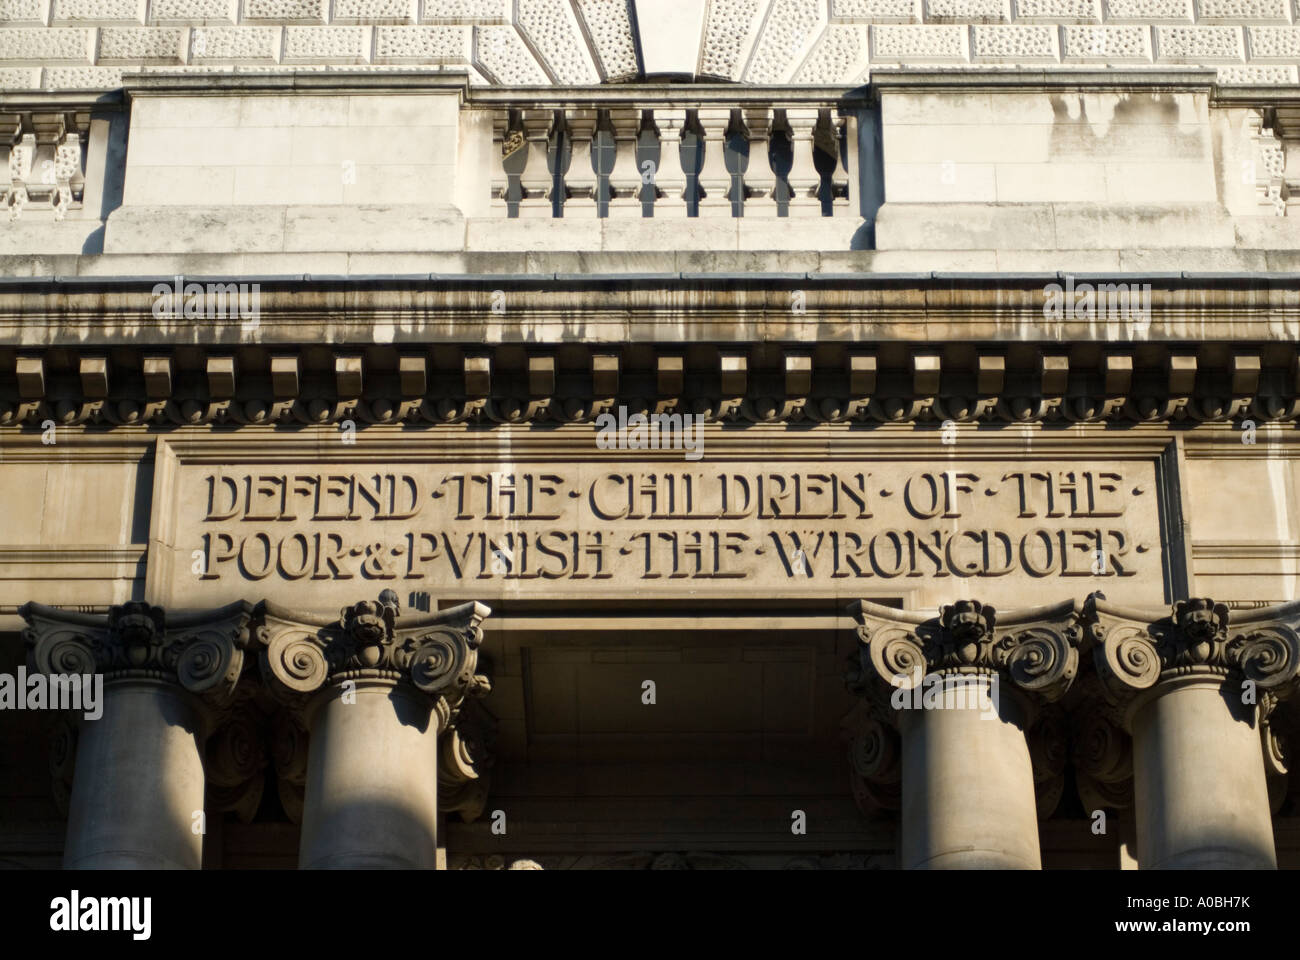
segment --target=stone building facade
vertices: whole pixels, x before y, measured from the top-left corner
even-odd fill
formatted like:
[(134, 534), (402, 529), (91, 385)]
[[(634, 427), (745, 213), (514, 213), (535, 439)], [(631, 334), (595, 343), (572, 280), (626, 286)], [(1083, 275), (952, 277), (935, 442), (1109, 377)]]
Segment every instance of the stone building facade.
[[(1282, 867), (1300, 864), (1300, 826), (1285, 746), (1300, 721), (1300, 231), (1290, 228), (1300, 110), (1300, 7), (1277, 0), (0, 0), (0, 479), (8, 504), (0, 544), (0, 864), (19, 867), (855, 868)], [(94, 704), (58, 698), (86, 677)]]

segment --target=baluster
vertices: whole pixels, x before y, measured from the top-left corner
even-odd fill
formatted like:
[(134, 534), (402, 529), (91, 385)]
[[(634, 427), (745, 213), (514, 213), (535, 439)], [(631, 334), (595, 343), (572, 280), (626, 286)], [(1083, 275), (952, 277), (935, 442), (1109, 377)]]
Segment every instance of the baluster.
[(35, 137), (33, 133), (24, 131), (22, 121), (18, 120), (12, 133), (7, 165), (9, 181), (6, 193), (6, 202), (8, 206), (10, 219), (17, 219), (28, 200), (26, 184), (30, 177), (35, 154)]
[(772, 123), (772, 110), (766, 107), (748, 108), (744, 112), (745, 124), (749, 131), (751, 146), (751, 158), (744, 178), (752, 204), (749, 208), (750, 215), (769, 216), (774, 213), (774, 193), (776, 185), (776, 176), (772, 170), (768, 155)]
[(750, 133), (743, 121), (742, 112), (738, 109), (732, 111), (725, 141), (724, 161), (730, 176), (728, 195), (732, 217), (743, 217), (747, 193), (745, 175), (749, 165), (750, 143)]
[(656, 109), (652, 115), (659, 132), (660, 142), (660, 161), (653, 171), (657, 195), (665, 202), (659, 206), (669, 216), (684, 216), (683, 196), (686, 186), (686, 177), (681, 158), (682, 135), (687, 122), (687, 111), (679, 109)]
[(500, 162), (491, 173), (491, 215), (498, 217), (504, 214), (508, 218), (519, 217), (519, 206), (524, 196), (524, 190), (521, 177), (527, 162), (528, 146), (523, 126), (521, 110), (509, 110), (503, 113), (497, 112), (493, 118), (493, 140)]
[(823, 216), (832, 216), (836, 204), (844, 208), (847, 198), (847, 186), (842, 175), (842, 154), (841, 143), (842, 123), (837, 125), (832, 119), (828, 109), (819, 110), (818, 120), (813, 130), (813, 150), (814, 166), (821, 179), (816, 191)]
[(683, 196), (686, 204), (687, 217), (699, 217), (704, 191), (701, 177), (705, 162), (706, 140), (697, 112), (692, 110), (687, 112), (686, 120), (681, 132), (679, 154), (685, 183)]
[(819, 113), (816, 108), (790, 108), (785, 111), (791, 135), (791, 169), (787, 179), (792, 191), (789, 216), (819, 216), (823, 213), (818, 191), (822, 178), (815, 165), (813, 153), (813, 136)]
[(565, 203), (571, 195), (571, 191), (566, 181), (572, 158), (572, 140), (563, 111), (556, 110), (553, 115), (553, 122), (548, 133), (547, 168), (550, 180), (547, 196), (550, 203), (552, 217), (557, 218), (563, 217)]
[(621, 219), (641, 218), (642, 214), (640, 195), (642, 183), (636, 157), (641, 118), (641, 112), (634, 108), (609, 111), (614, 131), (616, 151), (615, 162), (611, 179), (613, 194), (609, 215)]
[(613, 186), (612, 175), (614, 171), (616, 155), (616, 139), (609, 111), (600, 110), (590, 145), (590, 163), (596, 178), (593, 197), (596, 203), (596, 214), (598, 218), (607, 218), (610, 214), (610, 207), (613, 196)]
[(519, 216), (526, 218), (553, 217), (551, 198), (552, 180), (549, 167), (549, 140), (553, 117), (551, 111), (525, 110), (522, 117), (523, 128), (526, 139), (526, 151), (520, 180), (524, 195), (519, 207)]
[(54, 198), (55, 220), (63, 220), (75, 197), (81, 193), (84, 182), (82, 171), (83, 155), (80, 135), (74, 128), (65, 133), (57, 144), (54, 156), (54, 174), (57, 192)]
[(699, 109), (698, 116), (705, 138), (705, 149), (700, 177), (703, 194), (699, 213), (700, 217), (719, 216), (729, 216), (733, 213), (728, 195), (731, 184), (731, 175), (728, 170), (725, 156), (727, 133), (731, 118), (731, 111), (726, 108), (711, 108)]
[(856, 195), (859, 188), (858, 123), (857, 115), (851, 112), (837, 119), (837, 128), (841, 133), (840, 141), (841, 151), (839, 177), (844, 177), (843, 189), (837, 189), (834, 203), (835, 215), (846, 213), (854, 206), (860, 206), (860, 199)]
[(578, 216), (584, 219), (597, 217), (597, 206), (595, 202), (597, 178), (590, 161), (592, 141), (596, 128), (599, 113), (594, 109), (573, 109), (565, 112), (566, 130), (570, 143), (571, 159), (565, 179), (569, 198), (574, 202), (565, 209), (565, 215)]

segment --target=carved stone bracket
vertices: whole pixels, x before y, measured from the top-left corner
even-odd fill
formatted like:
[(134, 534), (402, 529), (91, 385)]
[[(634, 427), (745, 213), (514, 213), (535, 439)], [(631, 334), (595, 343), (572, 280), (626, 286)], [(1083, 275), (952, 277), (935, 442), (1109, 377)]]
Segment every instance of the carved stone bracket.
[(61, 815), (65, 818), (68, 814), (75, 769), (78, 728), (71, 718), (60, 716), (52, 724), (49, 735), (49, 768), (51, 776), (53, 800)]
[(6, 155), (6, 162), (0, 163), (0, 209), (6, 209), (9, 221), (32, 216), (56, 221), (63, 220), (69, 210), (80, 208), (85, 190), (86, 168), (86, 149), (89, 139), (91, 115), (88, 110), (75, 108), (67, 110), (22, 110), (0, 114), (4, 132), (0, 136), (0, 155)]
[(901, 748), (898, 731), (876, 701), (860, 701), (842, 722), (843, 735), (846, 743), (850, 768), (850, 783), (855, 802), (864, 815), (873, 816), (899, 809), (901, 804)]
[[(37, 428), (49, 418), (61, 426), (91, 424), (116, 428), (167, 428), (217, 423), (331, 425), (347, 420), (364, 425), (590, 424), (619, 405), (646, 416), (692, 413), (713, 424), (941, 424), (1099, 422), (1225, 422), (1247, 416), (1257, 423), (1295, 423), (1300, 416), (1300, 358), (1267, 345), (1243, 342), (1213, 364), (1176, 343), (1161, 345), (1151, 359), (1136, 360), (1130, 347), (1108, 346), (1098, 360), (1086, 363), (1048, 348), (1023, 355), (994, 344), (961, 361), (930, 347), (899, 359), (881, 356), (872, 348), (827, 343), (815, 356), (799, 342), (776, 346), (762, 363), (745, 348), (685, 354), (675, 345), (651, 345), (652, 354), (634, 367), (621, 355), (598, 348), (565, 363), (543, 344), (503, 355), (479, 343), (450, 345), (460, 363), (445, 368), (411, 346), (394, 356), (362, 356), (341, 346), (332, 356), (299, 346), (253, 347), (237, 358), (225, 347), (208, 347), (197, 364), (159, 348), (68, 355), (65, 351), (26, 352), (0, 364), (0, 426)], [(1162, 324), (1165, 309), (1133, 304), (1127, 323)], [(272, 323), (271, 293), (264, 292), (266, 321)], [(457, 326), (469, 320), (449, 311), (447, 321)], [(479, 312), (494, 316), (490, 299)]]
[(1294, 153), (1292, 146), (1295, 141), (1295, 110), (1272, 107), (1253, 110), (1247, 114), (1247, 127), (1255, 148), (1254, 165), (1254, 184), (1259, 205), (1275, 216), (1285, 216), (1295, 183), (1294, 174), (1288, 179), (1288, 161)]
[(1279, 813), (1286, 799), (1289, 785), (1290, 761), (1290, 739), (1275, 722), (1271, 709), (1261, 722), (1261, 743), (1271, 812), (1275, 815)]
[(1065, 779), (1064, 775), (1068, 757), (1068, 752), (1065, 715), (1058, 705), (1054, 704), (1043, 709), (1027, 733), (1027, 740), (1033, 773), (1038, 818), (1045, 821), (1056, 811), (1064, 792)]
[(301, 823), (304, 803), (308, 764), (308, 734), (298, 718), (289, 711), (281, 711), (275, 717), (272, 733), (272, 755), (277, 777), (277, 786), (282, 807), (291, 821), (297, 824)]

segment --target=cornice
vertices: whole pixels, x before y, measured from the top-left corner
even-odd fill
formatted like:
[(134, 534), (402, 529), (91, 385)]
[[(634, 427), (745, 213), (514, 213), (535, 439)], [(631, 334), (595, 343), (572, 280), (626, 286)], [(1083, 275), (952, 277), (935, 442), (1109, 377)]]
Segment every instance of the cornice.
[(351, 71), (346, 69), (316, 70), (272, 70), (262, 71), (243, 69), (239, 72), (167, 73), (123, 72), (122, 91), (128, 103), (136, 96), (206, 96), (281, 95), (287, 92), (340, 96), (368, 94), (379, 95), (426, 94), (446, 91), (459, 93), (462, 100), (469, 86), (469, 74), (465, 70), (410, 67), (402, 69), (378, 71)]
[[(0, 344), (27, 349), (75, 342), (79, 347), (137, 345), (271, 346), (298, 343), (359, 344), (528, 344), (653, 342), (726, 343), (801, 341), (845, 343), (961, 342), (1062, 344), (1087, 343), (1293, 342), (1300, 338), (1300, 274), (904, 274), (748, 273), (527, 274), (379, 276), (45, 277), (0, 279)], [(155, 314), (155, 287), (180, 284), (257, 284), (257, 322), (237, 317), (194, 319)], [(1149, 314), (1108, 319), (1080, 308), (1058, 318), (1046, 313), (1049, 285), (1082, 290), (1082, 284), (1149, 285)]]
[(1151, 283), (1144, 315), (1120, 320), (1044, 319), (1046, 284), (1103, 283), (1099, 275), (698, 275), (554, 276), (517, 277), (240, 278), (260, 286), (252, 320), (155, 316), (154, 278), (37, 278), (0, 282), (0, 426), (147, 426), (307, 424), (589, 423), (622, 406), (632, 414), (700, 415), (706, 423), (975, 423), (1295, 422), (1300, 413), (1300, 276), (1131, 275), (1103, 282)]
[(490, 108), (575, 109), (689, 109), (724, 105), (731, 107), (810, 105), (822, 107), (833, 104), (847, 110), (865, 106), (869, 98), (869, 88), (785, 84), (767, 86), (712, 82), (682, 84), (643, 82), (582, 86), (477, 86), (469, 88), (468, 106)]
[(0, 92), (0, 114), (89, 112), (102, 113), (120, 112), (125, 109), (125, 99), (122, 91), (117, 89), (112, 91), (58, 90), (36, 90)]
[(1217, 72), (1211, 68), (1171, 67), (1113, 67), (1106, 69), (1068, 68), (1037, 70), (999, 67), (979, 68), (893, 68), (873, 67), (869, 77), (871, 88), (878, 92), (1006, 92), (1019, 93), (1077, 91), (1211, 92), (1216, 86)]

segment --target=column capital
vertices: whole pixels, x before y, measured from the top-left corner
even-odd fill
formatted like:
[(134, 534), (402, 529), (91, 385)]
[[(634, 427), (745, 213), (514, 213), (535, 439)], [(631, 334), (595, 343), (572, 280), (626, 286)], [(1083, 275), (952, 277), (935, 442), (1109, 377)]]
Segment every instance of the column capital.
[(1076, 675), (1084, 630), (1079, 606), (1072, 601), (998, 614), (994, 608), (977, 600), (962, 600), (942, 607), (937, 617), (882, 606), (863, 600), (850, 605), (850, 614), (858, 621), (859, 660), (865, 680), (861, 693), (889, 698), (897, 690), (913, 690), (925, 676), (993, 675), (1009, 683), (1025, 699), (1052, 702), (1063, 696)]
[(46, 674), (102, 674), (106, 681), (142, 680), (176, 684), (200, 698), (206, 705), (221, 708), (230, 704), (244, 666), (244, 653), (251, 645), (252, 604), (240, 601), (212, 610), (169, 614), (162, 608), (138, 600), (111, 607), (107, 615), (88, 614), (29, 602), (18, 610), (28, 625), (24, 633), (32, 668)]
[(1266, 713), (1277, 701), (1291, 695), (1300, 684), (1300, 601), (1275, 606), (1236, 610), (1206, 597), (1177, 601), (1171, 607), (1153, 610), (1124, 607), (1107, 602), (1102, 594), (1091, 594), (1084, 607), (1096, 672), (1108, 701), (1125, 707), (1125, 723), (1130, 726), (1137, 707), (1175, 685), (1198, 682), (1253, 683), (1258, 691), (1256, 697), (1244, 702), (1258, 702)]
[(260, 623), (255, 630), (263, 675), (270, 687), (283, 699), (302, 708), (318, 690), (344, 683), (405, 685), (433, 697), (440, 730), (446, 728), (464, 696), (484, 696), (491, 687), (487, 677), (477, 672), (482, 620), (491, 612), (484, 604), (470, 602), (426, 616), (402, 617), (396, 592), (385, 589), (376, 601), (361, 601), (342, 609), (336, 619), (324, 618), (263, 601), (256, 609)]

